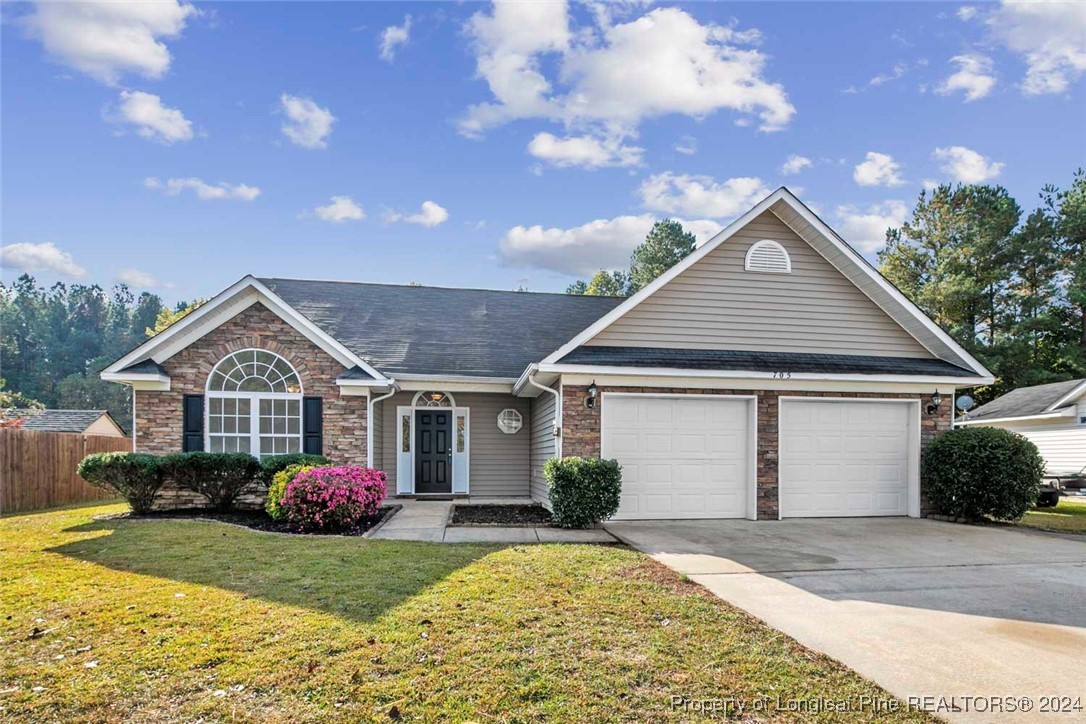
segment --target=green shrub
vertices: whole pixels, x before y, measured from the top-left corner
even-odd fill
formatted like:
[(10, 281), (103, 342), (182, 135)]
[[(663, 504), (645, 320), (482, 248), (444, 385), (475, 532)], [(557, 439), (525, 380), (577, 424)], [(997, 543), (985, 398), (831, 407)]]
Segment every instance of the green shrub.
[(222, 453), (191, 452), (167, 455), (161, 459), (166, 472), (180, 487), (204, 495), (211, 507), (221, 511), (232, 508), (239, 494), (249, 485), (259, 480), (261, 473), (260, 461), (246, 453)]
[(97, 487), (114, 490), (128, 502), (133, 512), (143, 514), (150, 511), (156, 495), (163, 483), (164, 473), (160, 458), (147, 454), (124, 452), (106, 452), (88, 455), (80, 463), (77, 469), (78, 474), (88, 483)]
[(315, 466), (328, 466), (332, 462), (324, 456), (300, 453), (294, 453), (264, 457), (260, 462), (263, 482), (270, 486), (276, 474), (289, 467), (298, 465)]
[(265, 507), (267, 513), (273, 520), (283, 520), (286, 515), (280, 504), (288, 484), (299, 474), (313, 469), (318, 466), (301, 464), (294, 464), (276, 472), (273, 477), (268, 489)]
[(558, 526), (566, 528), (582, 528), (591, 526), (614, 515), (619, 506), (621, 487), (621, 468), (617, 461), (592, 458), (567, 457), (547, 460), (544, 471), (548, 486), (553, 519)]
[(923, 472), (926, 493), (933, 506), (943, 514), (976, 520), (986, 517), (1002, 520), (1019, 520), (1036, 502), (1044, 470), (1044, 462), (1035, 445), (1023, 436), (1001, 428), (968, 426), (954, 429), (935, 438), (924, 453)]

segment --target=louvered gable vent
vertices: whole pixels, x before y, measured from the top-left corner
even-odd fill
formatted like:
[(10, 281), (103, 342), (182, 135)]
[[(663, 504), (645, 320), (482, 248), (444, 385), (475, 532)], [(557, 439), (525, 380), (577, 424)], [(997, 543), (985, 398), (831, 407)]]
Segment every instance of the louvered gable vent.
[(752, 245), (747, 252), (745, 259), (745, 269), (749, 271), (775, 273), (791, 273), (790, 257), (784, 247), (778, 242), (771, 240), (761, 240)]

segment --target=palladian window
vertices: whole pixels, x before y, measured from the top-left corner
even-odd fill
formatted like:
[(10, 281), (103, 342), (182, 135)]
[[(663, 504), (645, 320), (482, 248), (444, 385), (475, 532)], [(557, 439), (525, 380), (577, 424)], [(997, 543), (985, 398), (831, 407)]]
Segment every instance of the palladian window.
[(206, 394), (208, 450), (212, 452), (241, 452), (262, 456), (301, 452), (302, 446), (302, 387), (296, 371), (284, 358), (265, 350), (247, 349), (230, 354), (216, 365), (209, 378)]

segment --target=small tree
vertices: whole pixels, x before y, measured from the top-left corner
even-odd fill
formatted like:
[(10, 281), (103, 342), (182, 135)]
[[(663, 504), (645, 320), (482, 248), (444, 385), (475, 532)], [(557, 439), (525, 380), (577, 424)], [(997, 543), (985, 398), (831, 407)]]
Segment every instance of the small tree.
[(696, 242), (695, 234), (685, 231), (679, 222), (671, 219), (656, 221), (643, 243), (634, 250), (631, 260), (629, 279), (629, 294), (639, 291), (695, 250)]
[(164, 478), (164, 472), (160, 458), (146, 454), (123, 452), (107, 452), (88, 455), (79, 464), (77, 472), (86, 482), (97, 487), (115, 491), (125, 499), (136, 514), (145, 514), (151, 510), (155, 497), (162, 486)]

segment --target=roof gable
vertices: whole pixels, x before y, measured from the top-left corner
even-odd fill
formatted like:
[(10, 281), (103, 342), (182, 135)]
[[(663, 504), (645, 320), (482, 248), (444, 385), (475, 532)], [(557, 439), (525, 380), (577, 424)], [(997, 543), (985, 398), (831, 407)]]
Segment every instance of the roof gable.
[(788, 189), (781, 187), (660, 277), (545, 358), (542, 363), (554, 364), (579, 346), (588, 343), (625, 316), (653, 297), (657, 292), (712, 253), (729, 239), (738, 235), (754, 221), (770, 211), (817, 252), (914, 339), (935, 357), (971, 370), (975, 373), (974, 383), (990, 383), (993, 379), (991, 373), (921, 311), (806, 207)]
[(1078, 379), (1054, 383), (1018, 388), (1007, 393), (969, 412), (966, 420), (970, 422), (979, 422), (1000, 419), (1036, 416), (1052, 413), (1072, 404), (1080, 397), (1086, 395), (1086, 379)]
[(123, 432), (106, 410), (87, 410), (45, 409), (24, 418), (20, 428), (27, 430), (57, 432), (82, 433), (104, 415), (117, 430)]

